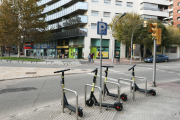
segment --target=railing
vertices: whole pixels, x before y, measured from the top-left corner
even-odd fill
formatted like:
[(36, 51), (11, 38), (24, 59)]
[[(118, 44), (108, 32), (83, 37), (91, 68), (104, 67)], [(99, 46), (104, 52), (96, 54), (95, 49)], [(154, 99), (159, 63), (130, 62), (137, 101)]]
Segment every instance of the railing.
[(55, 33), (55, 34), (50, 37), (53, 39), (61, 39), (73, 37), (80, 36), (87, 36), (87, 29), (83, 29), (77, 28), (78, 29), (73, 29), (62, 32)]
[(66, 88), (63, 88), (62, 93), (63, 93), (62, 96), (63, 94), (62, 101), (62, 110), (64, 114), (64, 90), (74, 93), (76, 97), (76, 120), (78, 120), (78, 96), (77, 92)]
[(100, 108), (100, 112), (101, 114), (102, 104), (102, 90), (99, 86), (95, 86), (88, 84), (86, 84), (85, 87), (85, 107), (86, 105), (86, 96), (87, 86), (98, 88), (100, 90), (99, 94), (99, 98)]
[(76, 11), (81, 10), (87, 10), (88, 8), (88, 4), (84, 2), (77, 2), (77, 3), (61, 11), (55, 13), (51, 15), (49, 15), (45, 18), (45, 22), (46, 20), (47, 22), (55, 19), (60, 18), (64, 16), (68, 15)]
[(80, 23), (87, 23), (87, 16), (82, 15), (78, 15), (78, 16), (73, 17), (64, 21), (57, 23), (48, 25), (50, 31), (51, 28), (56, 29), (67, 27), (73, 25)]
[[(117, 93), (118, 95), (118, 100), (120, 103), (120, 84), (118, 83), (108, 81), (104, 81), (104, 83), (116, 84), (118, 87)], [(103, 90), (103, 101), (104, 99), (105, 91), (105, 87)]]
[[(133, 77), (132, 76), (130, 81), (130, 79), (119, 78), (118, 81), (119, 84), (121, 80), (125, 81), (129, 81), (130, 83), (130, 91), (132, 94), (132, 81), (133, 83), (133, 100), (135, 100), (135, 81), (132, 80)], [(140, 77), (136, 76), (133, 78), (138, 78), (138, 80), (144, 80), (145, 82), (145, 97), (147, 97), (147, 81), (145, 77)]]
[(144, 7), (142, 7), (141, 10), (146, 10), (159, 11), (164, 12), (168, 12), (168, 8), (167, 10), (163, 10), (156, 8)]

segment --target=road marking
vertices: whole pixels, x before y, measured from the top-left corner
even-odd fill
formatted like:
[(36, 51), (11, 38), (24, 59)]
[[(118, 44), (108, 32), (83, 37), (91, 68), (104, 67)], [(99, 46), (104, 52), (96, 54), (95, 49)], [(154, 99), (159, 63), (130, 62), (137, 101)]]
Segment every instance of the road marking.
[[(107, 77), (107, 79), (115, 82), (118, 82), (118, 80), (116, 79)], [(127, 84), (125, 85), (130, 85), (130, 83), (128, 82), (120, 81), (120, 83)], [(91, 75), (95, 75), (92, 73), (87, 73), (87, 74)], [(105, 78), (105, 76), (102, 76), (102, 78)], [(99, 77), (100, 77), (100, 75), (96, 75)]]
[(167, 72), (170, 73), (175, 73), (173, 72)]
[(146, 68), (149, 69), (153, 69), (151, 68)]

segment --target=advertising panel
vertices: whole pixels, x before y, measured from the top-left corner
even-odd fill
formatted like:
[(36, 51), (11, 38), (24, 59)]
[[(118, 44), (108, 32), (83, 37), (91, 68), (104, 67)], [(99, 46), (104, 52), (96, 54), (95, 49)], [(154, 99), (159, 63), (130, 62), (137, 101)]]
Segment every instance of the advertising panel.
[[(108, 52), (102, 52), (102, 58), (108, 58)], [(97, 54), (97, 57), (100, 57), (100, 52), (97, 52), (96, 56)]]

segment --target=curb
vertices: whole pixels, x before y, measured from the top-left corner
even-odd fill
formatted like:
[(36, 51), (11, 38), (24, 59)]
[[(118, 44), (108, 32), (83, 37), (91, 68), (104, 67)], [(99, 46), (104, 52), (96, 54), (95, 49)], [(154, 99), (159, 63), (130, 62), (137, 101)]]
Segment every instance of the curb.
[[(46, 77), (52, 76), (56, 76), (61, 75), (60, 72), (59, 74), (49, 75), (39, 76), (25, 77), (14, 78), (6, 79), (0, 79), (0, 82), (5, 81), (18, 79), (22, 79), (33, 78)], [(90, 72), (82, 72), (80, 73), (65, 73), (65, 75), (77, 74), (88, 73)]]

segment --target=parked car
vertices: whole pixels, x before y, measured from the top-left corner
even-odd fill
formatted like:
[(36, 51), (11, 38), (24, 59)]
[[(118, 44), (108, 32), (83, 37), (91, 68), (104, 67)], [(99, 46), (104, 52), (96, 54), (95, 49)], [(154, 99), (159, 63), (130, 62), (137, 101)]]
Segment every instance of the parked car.
[(24, 53), (22, 52), (20, 52), (20, 55), (24, 55)]
[(13, 54), (14, 55), (19, 53), (17, 52), (15, 52), (11, 54)]
[[(169, 57), (165, 55), (159, 54), (157, 54), (156, 57), (156, 62), (168, 62), (169, 61)], [(144, 62), (153, 62), (153, 56), (151, 56), (149, 57), (144, 59)]]

